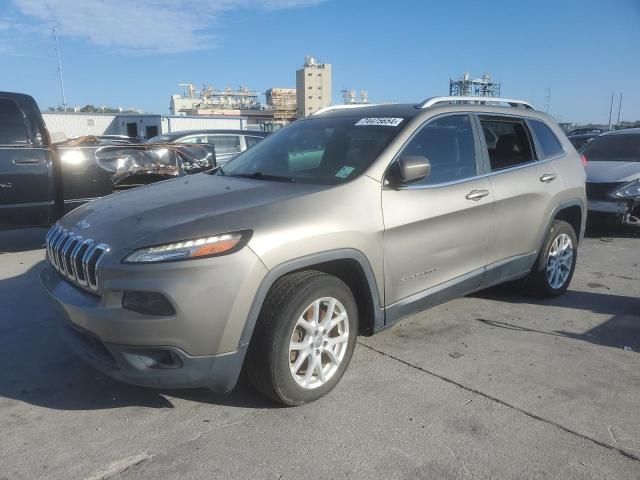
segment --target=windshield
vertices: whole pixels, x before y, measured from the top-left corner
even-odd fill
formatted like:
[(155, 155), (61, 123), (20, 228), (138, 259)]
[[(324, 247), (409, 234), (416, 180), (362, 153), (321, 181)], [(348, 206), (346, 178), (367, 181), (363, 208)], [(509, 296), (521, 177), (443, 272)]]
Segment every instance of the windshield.
[(615, 135), (605, 135), (596, 138), (585, 146), (581, 152), (586, 156), (588, 161), (613, 161), (640, 162), (640, 134), (619, 134)]
[[(316, 118), (297, 121), (271, 135), (224, 166), (218, 173), (222, 175), (250, 177), (262, 180), (276, 180), (331, 185), (343, 183), (356, 178), (370, 165), (395, 136), (405, 124), (404, 119), (367, 119), (351, 117)], [(381, 120), (387, 121), (388, 125), (380, 125)]]

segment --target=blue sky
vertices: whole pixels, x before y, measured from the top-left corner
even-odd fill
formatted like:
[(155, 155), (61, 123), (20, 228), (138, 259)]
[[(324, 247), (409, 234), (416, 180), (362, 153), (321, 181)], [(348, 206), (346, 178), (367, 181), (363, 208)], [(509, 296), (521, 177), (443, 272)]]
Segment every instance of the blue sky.
[(640, 120), (640, 0), (593, 1), (589, 0), (494, 0), (489, 2), (409, 0), (193, 0), (184, 3), (171, 0), (0, 0), (0, 89), (31, 93), (43, 109), (61, 102), (49, 19), (57, 18), (67, 100), (70, 105), (134, 106), (148, 112), (168, 113), (169, 95), (183, 91), (177, 84), (189, 82), (220, 87), (244, 85), (262, 92), (269, 87), (295, 87), (295, 71), (309, 53), (333, 65), (333, 100), (341, 104), (340, 89), (367, 89), (372, 101), (412, 102), (434, 95), (448, 94), (448, 80), (466, 71), (478, 76), (487, 71), (502, 84), (502, 96), (528, 99), (543, 110), (546, 88), (551, 87), (550, 112), (563, 122), (607, 122), (612, 89), (616, 94), (614, 120), (617, 113), (617, 94), (623, 93), (622, 120)]

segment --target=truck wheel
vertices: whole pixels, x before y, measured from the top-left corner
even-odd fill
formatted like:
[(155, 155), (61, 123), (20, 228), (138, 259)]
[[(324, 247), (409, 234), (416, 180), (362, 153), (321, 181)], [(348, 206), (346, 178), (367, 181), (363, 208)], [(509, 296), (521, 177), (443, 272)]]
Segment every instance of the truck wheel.
[(527, 287), (532, 293), (542, 297), (555, 297), (564, 293), (568, 288), (574, 272), (577, 256), (577, 237), (574, 229), (569, 223), (559, 220), (554, 220), (548, 233), (538, 258), (527, 280)]
[(260, 392), (287, 406), (295, 406), (313, 401), (325, 395), (335, 387), (346, 370), (355, 347), (358, 326), (357, 307), (349, 287), (340, 279), (318, 271), (302, 271), (283, 276), (273, 285), (264, 302), (248, 351), (246, 368), (250, 381)]

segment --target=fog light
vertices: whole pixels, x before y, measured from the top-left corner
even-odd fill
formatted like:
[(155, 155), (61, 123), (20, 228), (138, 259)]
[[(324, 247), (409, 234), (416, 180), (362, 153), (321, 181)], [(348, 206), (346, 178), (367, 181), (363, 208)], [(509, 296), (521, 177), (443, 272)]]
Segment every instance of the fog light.
[(130, 291), (126, 291), (123, 296), (122, 303), (123, 308), (147, 315), (153, 315), (168, 316), (176, 314), (174, 307), (164, 295), (156, 292)]
[(142, 352), (137, 353), (138, 357), (148, 368), (161, 369), (165, 369), (178, 368), (182, 366), (182, 363), (179, 357), (169, 350), (147, 350)]

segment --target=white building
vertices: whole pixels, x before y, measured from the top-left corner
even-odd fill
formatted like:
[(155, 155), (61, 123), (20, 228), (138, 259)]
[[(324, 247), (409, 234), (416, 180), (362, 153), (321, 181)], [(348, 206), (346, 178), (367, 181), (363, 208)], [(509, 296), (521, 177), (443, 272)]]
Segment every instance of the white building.
[(247, 129), (247, 118), (240, 116), (182, 116), (143, 114), (113, 114), (91, 113), (75, 113), (71, 112), (61, 113), (44, 112), (42, 115), (50, 133), (58, 138), (62, 134), (68, 138), (89, 135), (127, 135), (133, 137), (150, 138), (159, 134), (176, 131), (199, 129), (232, 129), (243, 130)]
[(306, 56), (304, 67), (296, 72), (297, 114), (298, 118), (306, 117), (320, 109), (331, 105), (331, 64), (320, 64), (314, 57)]

